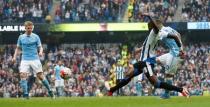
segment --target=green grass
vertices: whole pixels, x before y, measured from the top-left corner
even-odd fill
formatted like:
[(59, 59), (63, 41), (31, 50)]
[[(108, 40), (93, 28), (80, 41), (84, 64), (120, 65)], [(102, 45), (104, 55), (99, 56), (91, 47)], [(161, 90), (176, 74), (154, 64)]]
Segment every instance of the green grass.
[(208, 97), (195, 96), (188, 99), (183, 97), (173, 97), (170, 99), (165, 100), (161, 99), (158, 97), (70, 97), (53, 99), (47, 98), (32, 98), (28, 100), (27, 100), (20, 98), (19, 99), (15, 98), (0, 98), (0, 107), (210, 107), (210, 96)]

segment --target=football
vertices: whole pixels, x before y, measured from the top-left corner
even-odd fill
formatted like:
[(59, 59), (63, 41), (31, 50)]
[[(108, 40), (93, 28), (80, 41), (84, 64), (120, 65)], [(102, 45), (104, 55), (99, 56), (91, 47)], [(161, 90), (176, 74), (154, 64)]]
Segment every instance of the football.
[(61, 69), (60, 74), (61, 78), (65, 80), (68, 80), (71, 76), (72, 73), (70, 68), (64, 67), (65, 68)]

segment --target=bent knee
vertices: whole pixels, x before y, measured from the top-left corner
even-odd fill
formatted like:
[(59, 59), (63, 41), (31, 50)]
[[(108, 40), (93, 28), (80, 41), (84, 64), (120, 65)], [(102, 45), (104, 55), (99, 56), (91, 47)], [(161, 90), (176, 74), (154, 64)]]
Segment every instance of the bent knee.
[(42, 72), (38, 72), (40, 73), (37, 73), (37, 77), (41, 80), (45, 79), (44, 78), (44, 76)]
[(160, 86), (160, 80), (159, 80), (153, 76), (149, 77), (149, 80), (152, 85), (156, 88), (159, 88)]
[(27, 77), (27, 73), (24, 72), (20, 72), (20, 78), (26, 78)]

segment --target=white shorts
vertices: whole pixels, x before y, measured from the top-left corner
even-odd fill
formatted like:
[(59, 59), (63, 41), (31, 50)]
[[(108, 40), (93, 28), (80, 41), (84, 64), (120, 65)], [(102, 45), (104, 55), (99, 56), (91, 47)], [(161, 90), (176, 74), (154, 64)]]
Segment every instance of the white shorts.
[(64, 85), (64, 80), (62, 79), (60, 80), (55, 80), (55, 87), (63, 87)]
[(35, 75), (40, 72), (43, 72), (42, 68), (42, 64), (41, 64), (40, 60), (29, 60), (31, 61), (26, 60), (22, 60), (19, 68), (20, 72), (26, 73), (30, 73), (32, 71), (33, 74)]
[(179, 61), (180, 63), (180, 58), (179, 57), (175, 57), (170, 53), (166, 53), (168, 54), (164, 54), (156, 58), (160, 61), (160, 62), (165, 68), (165, 73), (171, 73), (169, 74), (173, 73), (176, 73), (178, 65)]

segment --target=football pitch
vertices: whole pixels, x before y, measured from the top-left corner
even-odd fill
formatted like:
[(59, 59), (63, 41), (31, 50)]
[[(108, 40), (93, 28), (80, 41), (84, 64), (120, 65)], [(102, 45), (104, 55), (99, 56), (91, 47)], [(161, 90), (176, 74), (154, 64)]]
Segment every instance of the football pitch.
[(183, 97), (173, 97), (170, 99), (161, 99), (158, 97), (66, 97), (53, 99), (47, 98), (30, 98), (32, 99), (27, 100), (20, 98), (0, 98), (0, 107), (210, 107), (210, 96), (206, 97), (202, 96), (193, 96), (188, 99)]

